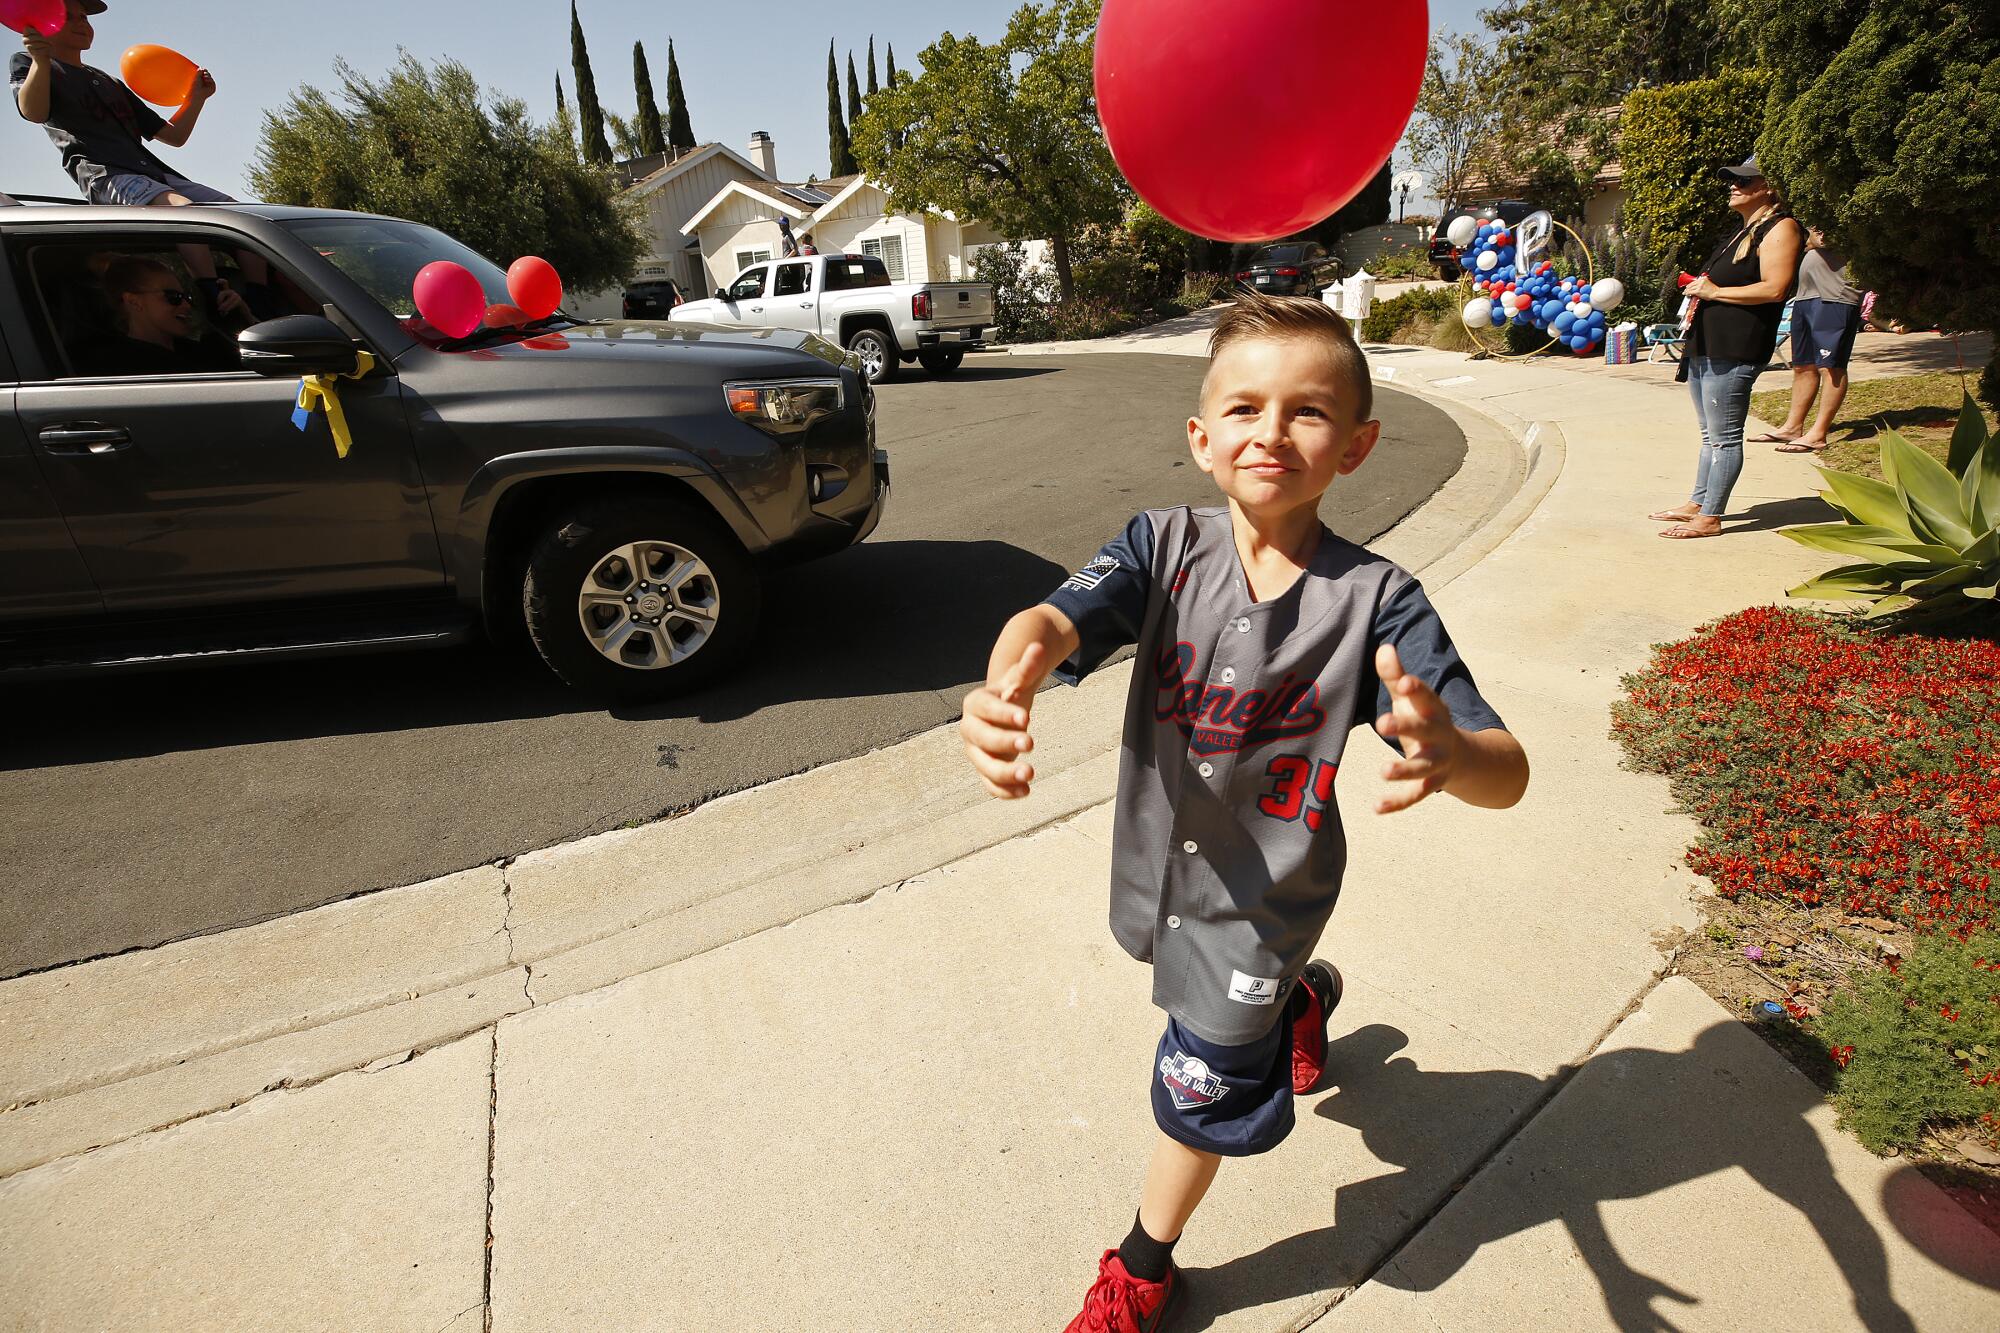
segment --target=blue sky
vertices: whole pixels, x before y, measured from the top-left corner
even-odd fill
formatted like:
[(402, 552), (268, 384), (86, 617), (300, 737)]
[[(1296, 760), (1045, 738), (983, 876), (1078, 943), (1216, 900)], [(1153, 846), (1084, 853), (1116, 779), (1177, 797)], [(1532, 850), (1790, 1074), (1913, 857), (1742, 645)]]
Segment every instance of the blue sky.
[[(338, 54), (365, 73), (381, 72), (403, 46), (427, 61), (450, 55), (466, 63), (485, 88), (522, 98), (538, 119), (552, 114), (557, 73), (571, 93), (568, 0), (297, 0), (251, 5), (235, 0), (116, 0), (96, 21), (98, 38), (88, 62), (116, 73), (121, 51), (140, 41), (170, 45), (211, 70), (220, 87), (186, 148), (157, 150), (175, 170), (242, 198), (251, 196), (245, 172), (255, 152), (265, 109), (278, 108), (299, 85), (333, 86), (332, 60)], [(632, 111), (631, 49), (643, 40), (664, 111), (667, 41), (674, 39), (696, 139), (742, 146), (753, 129), (767, 129), (776, 141), (779, 171), (789, 179), (826, 173), (825, 50), (831, 38), (844, 56), (851, 46), (865, 87), (865, 47), (872, 32), (880, 63), (890, 42), (905, 69), (944, 30), (990, 38), (1001, 32), (1019, 0), (752, 0), (739, 4), (662, 3), (658, 0), (578, 0), (601, 100), (621, 115)], [(0, 117), (0, 190), (70, 197), (76, 193), (41, 129), (8, 114)], [(1433, 27), (1474, 28), (1479, 2), (1439, 0), (1430, 6)], [(1343, 55), (1335, 46), (1324, 58), (1331, 72)]]

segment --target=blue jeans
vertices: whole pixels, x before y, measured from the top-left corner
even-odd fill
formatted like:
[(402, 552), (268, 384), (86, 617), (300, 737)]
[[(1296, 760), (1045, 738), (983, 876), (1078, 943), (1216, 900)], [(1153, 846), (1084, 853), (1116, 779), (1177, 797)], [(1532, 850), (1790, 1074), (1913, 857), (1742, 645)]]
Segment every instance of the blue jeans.
[(1704, 516), (1722, 516), (1743, 465), (1743, 437), (1753, 385), (1761, 367), (1751, 363), (1701, 356), (1690, 358), (1689, 384), (1701, 430), (1702, 444), (1691, 500)]

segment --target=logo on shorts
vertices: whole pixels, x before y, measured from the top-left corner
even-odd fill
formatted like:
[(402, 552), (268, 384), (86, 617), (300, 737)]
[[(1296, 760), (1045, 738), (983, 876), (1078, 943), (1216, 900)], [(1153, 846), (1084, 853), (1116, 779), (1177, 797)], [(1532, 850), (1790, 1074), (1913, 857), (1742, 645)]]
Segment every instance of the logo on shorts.
[(1226, 1094), (1227, 1088), (1202, 1060), (1177, 1051), (1164, 1058), (1160, 1066), (1164, 1084), (1168, 1088), (1177, 1109), (1184, 1111), (1216, 1103)]

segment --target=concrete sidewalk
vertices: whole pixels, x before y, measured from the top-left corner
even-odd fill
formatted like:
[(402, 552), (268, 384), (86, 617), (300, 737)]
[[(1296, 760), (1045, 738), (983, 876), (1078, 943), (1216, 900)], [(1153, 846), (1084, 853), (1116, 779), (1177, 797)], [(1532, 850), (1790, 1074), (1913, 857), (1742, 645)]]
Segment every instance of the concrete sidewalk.
[[(1054, 1329), (1074, 1313), (1099, 1251), (1124, 1233), (1152, 1133), (1144, 1092), (1158, 1022), (1144, 969), (1123, 957), (1103, 925), (1122, 666), (1038, 705), (1041, 781), (1028, 802), (978, 800), (950, 729), (704, 806), (684, 817), (248, 929), (0, 984), (0, 1115), (0, 1328)], [(1360, 732), (1341, 770), (1351, 857), (1347, 889), (1322, 949), (1348, 976), (1329, 1088), (1301, 1105), (1297, 1134), (1276, 1154), (1228, 1166), (1181, 1248), (1192, 1302), (1176, 1329), (1799, 1328), (1985, 1330), (2000, 1326), (2000, 1244), (1938, 1190), (1838, 1133), (1812, 1086), (1669, 967), (1668, 941), (1692, 922), (1695, 884), (1678, 859), (1694, 833), (1658, 780), (1622, 770), (1605, 711), (1650, 645), (1801, 581), (1823, 563), (1770, 530), (1811, 516), (1814, 475), (1805, 459), (1751, 451), (1726, 540), (1665, 543), (1642, 515), (1685, 495), (1695, 455), (1682, 392), (1560, 365), (1481, 362), (1413, 348), (1374, 353), (1383, 381), (1443, 402), (1469, 430), (1462, 475), (1380, 545), (1420, 572), (1487, 692), (1529, 749), (1536, 779), (1520, 808), (1488, 813), (1440, 799), (1391, 819), (1367, 814), (1386, 749)], [(1192, 320), (1106, 349), (1198, 353), (1204, 331)]]

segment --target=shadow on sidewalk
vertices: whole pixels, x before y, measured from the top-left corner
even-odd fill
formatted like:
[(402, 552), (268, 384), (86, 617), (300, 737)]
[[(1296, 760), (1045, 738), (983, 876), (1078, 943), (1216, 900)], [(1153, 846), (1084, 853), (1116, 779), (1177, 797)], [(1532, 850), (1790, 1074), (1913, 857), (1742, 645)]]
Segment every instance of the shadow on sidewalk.
[[(1727, 1022), (1706, 1030), (1688, 1053), (1618, 1050), (1594, 1057), (1574, 1073), (1568, 1115), (1588, 1132), (1551, 1153), (1546, 1142), (1516, 1140), (1484, 1171), (1507, 1173), (1508, 1192), (1489, 1188), (1433, 1217), (1425, 1216), (1448, 1183), (1440, 1164), (1462, 1162), (1467, 1134), (1528, 1115), (1564, 1082), (1512, 1071), (1428, 1072), (1397, 1056), (1408, 1038), (1393, 1026), (1370, 1025), (1334, 1043), (1328, 1065), (1337, 1090), (1317, 1096), (1316, 1114), (1357, 1129), (1371, 1154), (1398, 1170), (1342, 1186), (1333, 1200), (1334, 1225), (1287, 1238), (1253, 1254), (1190, 1275), (1188, 1307), (1178, 1329), (1202, 1330), (1230, 1311), (1369, 1280), (1412, 1292), (1436, 1291), (1487, 1245), (1557, 1220), (1599, 1284), (1610, 1321), (1628, 1333), (1673, 1330), (1672, 1306), (1698, 1318), (1708, 1272), (1642, 1273), (1623, 1260), (1605, 1227), (1603, 1204), (1641, 1198), (1735, 1167), (1807, 1218), (1845, 1282), (1858, 1323), (1873, 1333), (1912, 1333), (1916, 1325), (1890, 1292), (1884, 1242), (1834, 1177), (1823, 1147), (1803, 1115), (1820, 1103), (1819, 1093), (1803, 1078), (1745, 1080), (1732, 1072), (1746, 1035)], [(1910, 1234), (1905, 1237), (1926, 1253), (1971, 1248), (1991, 1256), (1989, 1238)], [(1981, 1278), (1976, 1265), (1950, 1265), (1976, 1282), (2000, 1270), (1989, 1258)], [(1745, 1218), (1741, 1244), (1755, 1247), (1754, 1222)], [(1370, 1274), (1386, 1247), (1393, 1257)], [(1968, 1214), (1964, 1227), (1986, 1234)]]

